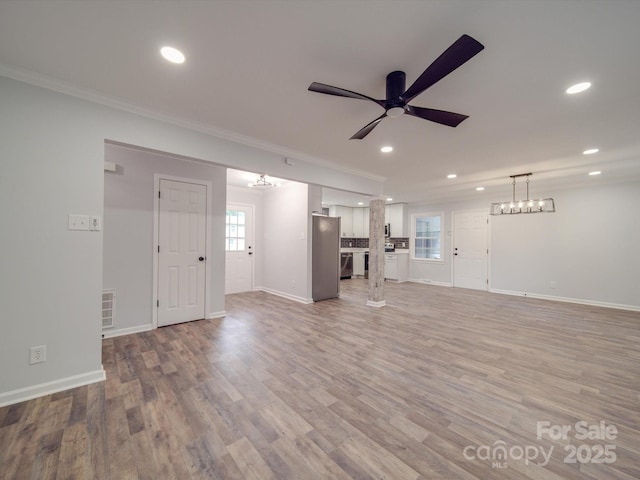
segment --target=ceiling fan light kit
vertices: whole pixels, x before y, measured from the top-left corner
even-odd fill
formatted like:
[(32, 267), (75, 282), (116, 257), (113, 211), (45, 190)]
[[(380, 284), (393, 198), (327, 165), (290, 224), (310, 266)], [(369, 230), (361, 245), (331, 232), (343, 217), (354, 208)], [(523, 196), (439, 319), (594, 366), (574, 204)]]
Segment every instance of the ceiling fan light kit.
[(384, 108), (385, 112), (353, 135), (350, 139), (363, 139), (385, 118), (397, 118), (405, 114), (455, 128), (469, 116), (461, 114), (445, 111), (409, 105), (410, 101), (462, 65), (484, 49), (483, 45), (471, 37), (465, 34), (457, 40), (430, 65), (426, 69), (410, 87), (405, 90), (406, 82), (406, 74), (401, 71), (395, 71), (388, 74), (386, 78), (386, 100), (377, 100), (371, 97), (330, 85), (314, 82), (309, 87), (310, 91), (331, 95), (371, 101)]
[[(529, 199), (529, 178), (533, 173), (525, 173), (523, 174), (511, 175), (513, 190), (512, 200), (504, 202), (492, 203), (490, 207), (490, 215), (504, 215), (526, 213), (551, 213), (555, 212), (555, 203), (553, 198), (537, 199)], [(526, 200), (516, 200), (516, 178), (526, 177)]]

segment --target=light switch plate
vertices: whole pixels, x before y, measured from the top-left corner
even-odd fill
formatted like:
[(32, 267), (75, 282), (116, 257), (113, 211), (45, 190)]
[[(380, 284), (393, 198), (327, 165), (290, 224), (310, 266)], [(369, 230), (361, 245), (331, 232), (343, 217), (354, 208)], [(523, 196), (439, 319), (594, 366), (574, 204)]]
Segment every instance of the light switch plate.
[(78, 230), (89, 231), (89, 215), (80, 215), (68, 214), (68, 230)]

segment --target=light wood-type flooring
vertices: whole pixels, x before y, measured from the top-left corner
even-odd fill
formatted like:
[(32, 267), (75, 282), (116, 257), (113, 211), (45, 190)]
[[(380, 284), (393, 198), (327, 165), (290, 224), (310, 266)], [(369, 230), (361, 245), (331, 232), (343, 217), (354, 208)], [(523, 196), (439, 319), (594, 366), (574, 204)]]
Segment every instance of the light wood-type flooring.
[[(0, 479), (302, 479), (515, 479), (627, 480), (640, 478), (640, 313), (410, 283), (385, 285), (388, 307), (366, 308), (366, 282), (354, 279), (342, 281), (342, 298), (305, 305), (260, 292), (227, 296), (226, 318), (199, 321), (103, 341), (103, 359), (108, 381), (55, 394), (0, 409)], [(589, 426), (614, 426), (618, 433), (610, 439), (577, 439), (575, 426), (580, 420)], [(565, 439), (537, 438), (537, 422), (572, 427)], [(545, 466), (539, 448), (547, 453), (554, 448)]]

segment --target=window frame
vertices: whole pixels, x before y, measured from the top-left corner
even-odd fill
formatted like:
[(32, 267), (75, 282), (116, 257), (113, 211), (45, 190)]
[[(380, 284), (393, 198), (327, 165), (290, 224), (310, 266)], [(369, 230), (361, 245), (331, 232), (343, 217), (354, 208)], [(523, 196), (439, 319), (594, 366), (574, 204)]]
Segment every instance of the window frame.
[[(414, 213), (410, 215), (411, 222), (410, 243), (410, 259), (413, 261), (429, 263), (444, 263), (445, 261), (444, 257), (445, 243), (444, 235), (443, 234), (445, 230), (445, 215), (443, 211), (436, 212), (426, 212)], [(416, 257), (416, 250), (415, 246), (416, 238), (416, 222), (418, 218), (422, 218), (426, 217), (440, 217), (440, 233), (439, 237), (440, 243), (440, 259), (430, 258), (420, 258)]]

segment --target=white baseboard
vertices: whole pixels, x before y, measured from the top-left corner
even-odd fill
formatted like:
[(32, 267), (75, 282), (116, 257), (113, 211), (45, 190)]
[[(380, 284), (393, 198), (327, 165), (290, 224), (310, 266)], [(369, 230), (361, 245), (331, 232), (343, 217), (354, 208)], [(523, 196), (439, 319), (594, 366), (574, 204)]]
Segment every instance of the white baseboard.
[(226, 311), (218, 311), (220, 312), (215, 312), (209, 313), (206, 317), (206, 319), (211, 319), (220, 318), (226, 316)]
[(36, 385), (1, 393), (0, 394), (0, 407), (7, 406), (65, 390), (103, 381), (107, 378), (104, 369), (100, 369), (82, 374), (72, 376)]
[(386, 306), (386, 301), (382, 301), (374, 302), (376, 301), (367, 300), (367, 301), (366, 305), (372, 307), (378, 308), (381, 307)]
[(505, 290), (490, 288), (488, 292), (495, 293), (516, 296), (520, 296), (548, 300), (594, 306), (640, 312), (640, 306), (629, 305), (604, 302), (566, 297), (555, 296), (540, 294)]
[(275, 290), (265, 287), (255, 287), (254, 290), (261, 291), (278, 296), (301, 303), (306, 304), (310, 304), (314, 303), (312, 299), (301, 297), (284, 292), (279, 291)]
[(132, 334), (137, 333), (153, 330), (154, 328), (152, 324), (146, 324), (137, 326), (118, 329), (114, 329), (104, 330), (102, 333), (103, 338), (110, 338)]
[(429, 279), (415, 279), (409, 278), (408, 281), (410, 282), (423, 284), (439, 286), (448, 287), (453, 287), (453, 284), (448, 282), (444, 282), (436, 281)]

